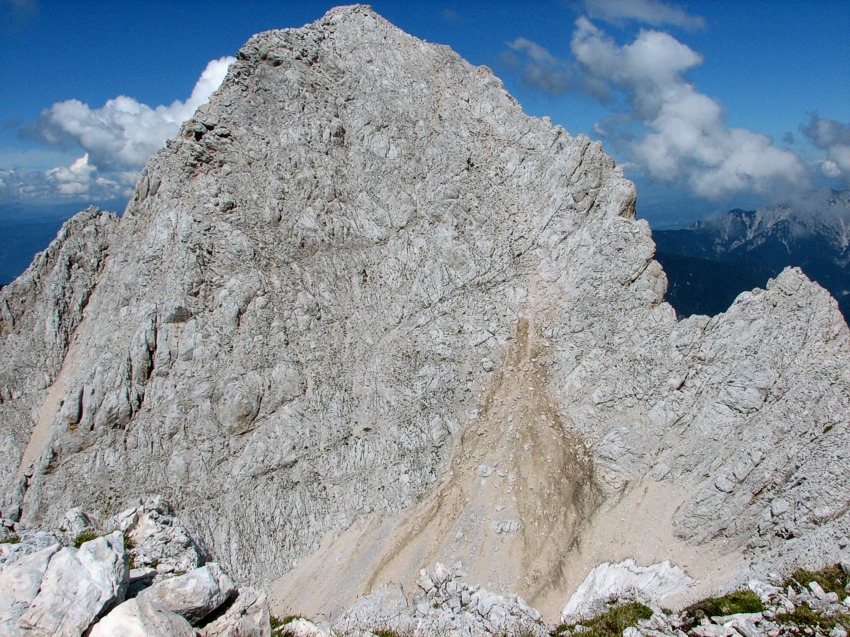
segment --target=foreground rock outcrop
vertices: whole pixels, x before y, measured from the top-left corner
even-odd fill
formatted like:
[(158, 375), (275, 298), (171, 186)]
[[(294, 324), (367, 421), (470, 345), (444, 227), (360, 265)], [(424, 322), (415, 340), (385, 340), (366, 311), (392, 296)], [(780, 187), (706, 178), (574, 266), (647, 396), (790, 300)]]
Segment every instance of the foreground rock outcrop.
[[(271, 635), (268, 609), (265, 596), (250, 588), (237, 588), (219, 564), (205, 561), (206, 555), (161, 498), (153, 498), (103, 523), (105, 528), (120, 528), (98, 537), (90, 523), (71, 532), (64, 528), (53, 532), (29, 531), (19, 524), (13, 524), (16, 533), (0, 545), (0, 634), (6, 636), (117, 637), (197, 637), (267, 637)], [(185, 564), (197, 564), (197, 568), (185, 573), (173, 571), (173, 558), (178, 553)], [(76, 509), (65, 514), (68, 520), (91, 520), (83, 511)], [(155, 564), (155, 568), (139, 566), (146, 562)]]
[[(648, 571), (636, 569), (633, 563), (607, 566), (585, 580), (580, 589), (587, 589), (601, 578), (616, 573), (620, 584), (598, 599), (592, 610), (586, 607), (557, 625), (547, 625), (538, 613), (517, 596), (503, 597), (464, 583), (462, 574), (438, 564), (432, 573), (422, 570), (412, 605), (399, 588), (383, 587), (357, 602), (353, 608), (332, 624), (318, 624), (303, 617), (288, 617), (272, 633), (284, 637), (328, 637), (390, 635), (401, 637), (424, 637), (434, 635), (469, 637), (484, 635), (571, 637), (578, 634), (587, 637), (762, 637), (801, 635), (824, 637), (846, 637), (850, 622), (850, 565), (834, 565), (817, 572), (798, 570), (785, 580), (773, 573), (765, 580), (750, 579), (745, 588), (717, 597), (703, 599), (678, 612), (662, 608), (654, 600), (652, 580), (676, 578), (668, 566)], [(624, 586), (631, 572), (633, 587)]]
[[(310, 26), (255, 35), (243, 48), (220, 89), (145, 170), (122, 219), (90, 210), (74, 218), (23, 276), (0, 292), (0, 514), (34, 528), (61, 524), (58, 513), (77, 506), (103, 520), (123, 509), (127, 500), (161, 492), (174, 506), (195, 538), (235, 578), (271, 588), (276, 614), (340, 615), (360, 597), (391, 581), (413, 591), (421, 568), (460, 562), (468, 583), (503, 597), (517, 594), (553, 622), (592, 567), (629, 558), (644, 567), (667, 560), (694, 581), (680, 596), (692, 596), (769, 571), (821, 566), (850, 532), (850, 335), (832, 297), (791, 268), (762, 289), (741, 295), (725, 314), (679, 320), (663, 299), (666, 284), (646, 222), (634, 218), (635, 190), (598, 144), (526, 115), (487, 68), (471, 66), (450, 50), (409, 37), (363, 6), (337, 8)], [(139, 601), (131, 615), (152, 618), (160, 611)], [(163, 562), (173, 572), (186, 569), (179, 552)]]
[(469, 635), (501, 634), (545, 637), (550, 631), (539, 612), (516, 595), (501, 596), (480, 587), (468, 585), (463, 579), (467, 574), (458, 568), (451, 570), (438, 563), (432, 571), (421, 570), (412, 600), (408, 600), (401, 586), (385, 586), (358, 600), (350, 610), (334, 623), (334, 632), (338, 634), (356, 634), (361, 631), (376, 632), (383, 628), (399, 634), (436, 635), (440, 634)]

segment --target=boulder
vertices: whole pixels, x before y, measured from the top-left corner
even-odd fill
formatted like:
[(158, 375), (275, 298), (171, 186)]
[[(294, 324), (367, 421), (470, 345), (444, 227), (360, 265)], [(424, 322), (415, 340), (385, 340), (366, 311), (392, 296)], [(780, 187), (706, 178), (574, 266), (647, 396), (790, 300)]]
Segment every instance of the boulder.
[(62, 544), (61, 538), (61, 534), (41, 531), (31, 532), (24, 532), (20, 530), (14, 534), (18, 537), (19, 541), (15, 542), (0, 544), (0, 569), (3, 569), (10, 564), (18, 560), (31, 554), (53, 546)]
[(202, 628), (199, 632), (202, 637), (271, 637), (269, 610), (265, 595), (252, 588), (241, 588), (237, 596), (222, 615)]
[(334, 631), (341, 634), (353, 634), (383, 630), (404, 634), (428, 635), (447, 634), (469, 637), (486, 634), (525, 635), (532, 637), (547, 637), (550, 629), (543, 621), (539, 612), (525, 603), (523, 599), (515, 595), (504, 596), (464, 583), (459, 574), (459, 566), (452, 570), (437, 562), (432, 574), (422, 569), (418, 582), (419, 590), (414, 596), (413, 603), (409, 604), (401, 587), (386, 585), (361, 598), (334, 625)]
[(74, 507), (65, 513), (63, 524), (63, 528), (71, 535), (76, 536), (85, 531), (90, 531), (94, 529), (96, 525), (89, 514), (80, 507)]
[(133, 508), (125, 510), (112, 518), (109, 524), (125, 533), (133, 546), (132, 551), (135, 567), (154, 567), (160, 573), (188, 572), (203, 565), (207, 558), (207, 552), (192, 534), (174, 514), (170, 504), (158, 496), (153, 496)]
[(172, 612), (155, 602), (136, 599), (131, 599), (121, 604), (114, 609), (92, 628), (89, 637), (195, 637), (196, 633), (190, 624), (182, 617)]
[(154, 602), (180, 615), (195, 625), (230, 599), (236, 592), (234, 584), (218, 563), (210, 563), (189, 573), (160, 581), (142, 591), (137, 595), (137, 599)]
[(563, 610), (561, 618), (564, 623), (573, 623), (580, 619), (591, 617), (604, 609), (606, 602), (614, 599), (637, 595), (644, 601), (658, 602), (668, 596), (683, 592), (692, 584), (693, 580), (680, 568), (666, 561), (646, 566), (640, 566), (632, 559), (628, 559), (616, 564), (606, 562), (594, 567), (571, 597)]
[[(120, 530), (84, 543), (80, 548), (62, 547), (58, 540), (68, 543), (72, 534), (65, 531), (56, 533), (24, 532), (20, 543), (0, 545), (0, 634), (5, 637), (29, 635), (89, 635), (132, 637), (197, 635), (189, 622), (206, 623), (201, 630), (204, 637), (271, 637), (269, 613), (265, 595), (251, 588), (238, 591), (231, 580), (218, 564), (213, 563), (182, 576), (172, 576), (147, 566), (129, 569), (124, 535)], [(166, 504), (160, 498), (154, 498), (136, 508), (127, 510), (112, 519), (111, 524), (135, 532), (142, 543), (156, 547), (159, 555), (191, 561), (203, 558), (203, 554)], [(92, 518), (81, 509), (72, 509), (65, 517), (65, 527), (78, 520), (75, 530), (90, 528)], [(144, 593), (139, 599), (124, 599)]]
[(297, 618), (285, 625), (284, 634), (288, 637), (328, 637), (332, 634), (328, 631), (324, 630), (313, 622), (304, 618)]
[(36, 598), (51, 557), (60, 550), (60, 545), (55, 544), (47, 548), (42, 549), (25, 556), (10, 564), (0, 565), (0, 624), (0, 634), (10, 637), (20, 634), (18, 625), (20, 616), (27, 610), (31, 602)]
[(19, 621), (22, 632), (33, 637), (78, 637), (92, 624), (94, 620), (124, 599), (128, 578), (128, 558), (125, 551), (123, 535), (117, 531), (107, 536), (100, 537), (85, 543), (79, 549), (63, 548), (51, 557), (41, 582), (40, 590), (29, 607), (21, 616)]

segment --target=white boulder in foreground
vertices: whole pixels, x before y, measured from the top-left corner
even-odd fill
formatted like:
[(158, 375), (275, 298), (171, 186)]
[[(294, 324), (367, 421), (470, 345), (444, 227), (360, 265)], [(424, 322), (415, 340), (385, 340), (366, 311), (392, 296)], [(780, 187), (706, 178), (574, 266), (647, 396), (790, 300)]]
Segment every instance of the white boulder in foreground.
[(195, 637), (196, 633), (192, 627), (185, 619), (154, 602), (150, 602), (136, 598), (126, 601), (111, 612), (92, 629), (89, 637)]
[(138, 503), (135, 508), (125, 510), (112, 518), (108, 523), (126, 534), (134, 546), (134, 562), (136, 567), (152, 566), (160, 573), (189, 572), (203, 565), (208, 558), (207, 552), (180, 520), (176, 518), (170, 504), (159, 496), (155, 496)]
[(0, 634), (12, 636), (19, 634), (18, 623), (19, 618), (27, 609), (30, 603), (36, 596), (51, 558), (60, 548), (60, 544), (56, 544), (21, 557), (12, 563), (0, 565), (0, 628)]
[[(83, 543), (78, 550), (72, 546), (80, 537), (62, 530), (49, 532), (29, 530), (23, 523), (13, 523), (17, 541), (0, 544), (0, 637), (48, 636), (77, 637), (245, 637), (270, 637), (269, 611), (265, 595), (250, 588), (238, 589), (220, 564), (210, 563), (183, 575), (173, 576), (174, 566), (205, 561), (206, 554), (202, 546), (173, 514), (169, 504), (156, 497), (114, 516), (107, 524), (123, 528)], [(164, 562), (164, 570), (148, 566), (134, 569), (131, 579), (129, 562), (157, 561), (161, 556)], [(81, 510), (71, 510), (76, 519), (93, 519)]]
[(51, 637), (78, 637), (102, 613), (123, 600), (128, 579), (128, 557), (125, 550), (123, 536), (119, 531), (84, 543), (79, 550), (65, 547), (51, 558), (41, 583), (39, 592), (18, 622), (25, 635)]
[(420, 635), (454, 635), (471, 637), (477, 635), (525, 635), (531, 637), (548, 637), (549, 629), (538, 612), (517, 595), (503, 596), (462, 581), (465, 574), (459, 563), (451, 570), (438, 562), (432, 572), (421, 570), (412, 602), (408, 603), (402, 587), (385, 585), (359, 600), (334, 626), (336, 634), (355, 634), (366, 629), (373, 632), (380, 626), (401, 634)]
[(236, 591), (234, 584), (218, 563), (210, 563), (187, 574), (163, 580), (140, 592), (136, 598), (158, 604), (196, 624), (231, 598)]

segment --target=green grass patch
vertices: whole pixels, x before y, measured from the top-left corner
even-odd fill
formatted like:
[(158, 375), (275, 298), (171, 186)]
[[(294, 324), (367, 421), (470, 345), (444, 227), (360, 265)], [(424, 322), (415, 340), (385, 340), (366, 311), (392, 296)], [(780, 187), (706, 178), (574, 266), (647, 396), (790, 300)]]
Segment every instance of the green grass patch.
[(125, 551), (129, 557), (129, 568), (134, 570), (135, 564), (134, 557), (130, 554), (130, 550), (135, 549), (135, 543), (125, 532), (123, 535), (123, 542)]
[(693, 628), (705, 617), (723, 616), (741, 613), (756, 613), (764, 611), (764, 606), (757, 594), (749, 590), (741, 590), (719, 597), (706, 598), (685, 608), (682, 613), (683, 624), (680, 628), (686, 632)]
[(13, 533), (1, 540), (0, 539), (0, 544), (15, 544), (20, 543), (21, 539), (18, 535)]
[(742, 613), (756, 613), (764, 611), (764, 607), (757, 594), (749, 590), (742, 590), (720, 597), (704, 599), (686, 608), (684, 612), (709, 617), (720, 616)]
[[(580, 623), (589, 629), (581, 633), (582, 637), (621, 637), (622, 633), (627, 627), (634, 626), (641, 620), (649, 619), (653, 615), (652, 610), (640, 603), (634, 602), (615, 607), (592, 619)], [(576, 624), (568, 625), (563, 624), (556, 628), (554, 635), (560, 635), (575, 628)]]
[(818, 571), (811, 571), (803, 569), (799, 569), (793, 573), (786, 586), (794, 582), (803, 587), (808, 588), (808, 584), (813, 581), (819, 584), (826, 593), (835, 592), (841, 598), (846, 595), (845, 588), (848, 582), (848, 578), (841, 566), (837, 564), (832, 566), (826, 567)]
[(840, 613), (833, 615), (826, 615), (815, 611), (805, 604), (800, 604), (795, 607), (794, 613), (787, 613), (777, 614), (774, 621), (779, 624), (788, 628), (795, 627), (802, 629), (808, 628), (813, 629), (819, 628), (822, 632), (829, 632), (837, 625), (841, 625), (846, 629), (850, 628), (850, 615)]

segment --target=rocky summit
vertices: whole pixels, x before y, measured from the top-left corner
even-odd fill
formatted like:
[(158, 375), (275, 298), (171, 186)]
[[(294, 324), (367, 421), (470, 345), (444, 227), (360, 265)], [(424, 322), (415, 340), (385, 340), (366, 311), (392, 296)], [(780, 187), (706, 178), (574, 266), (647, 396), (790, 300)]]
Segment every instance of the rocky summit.
[(66, 511), (75, 507), (103, 520), (157, 493), (169, 501), (187, 530), (234, 579), (268, 591), (273, 614), (338, 618), (361, 597), (397, 585), (409, 605), (416, 589), (436, 606), (476, 602), (472, 623), (516, 616), (520, 622), (559, 621), (566, 609), (589, 608), (614, 585), (642, 591), (671, 608), (763, 575), (824, 566), (850, 557), (850, 334), (833, 298), (795, 269), (786, 269), (764, 288), (741, 294), (725, 314), (678, 319), (664, 299), (666, 283), (646, 221), (635, 219), (635, 189), (597, 143), (525, 114), (488, 68), (471, 66), (449, 49), (408, 36), (363, 5), (337, 8), (306, 27), (257, 34), (243, 47), (220, 89), (149, 163), (122, 218), (90, 209), (75, 216), (23, 275), (0, 291), (0, 511), (13, 528), (58, 528)]

